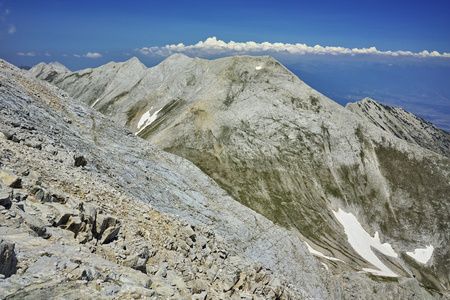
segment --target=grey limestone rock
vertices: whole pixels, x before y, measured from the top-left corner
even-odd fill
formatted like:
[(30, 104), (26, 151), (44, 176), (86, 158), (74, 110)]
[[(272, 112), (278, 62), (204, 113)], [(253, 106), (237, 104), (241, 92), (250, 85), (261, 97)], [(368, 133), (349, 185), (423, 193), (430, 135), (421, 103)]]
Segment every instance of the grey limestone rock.
[(47, 239), (51, 237), (51, 235), (47, 230), (45, 223), (39, 218), (33, 215), (28, 214), (20, 210), (17, 210), (17, 211), (25, 224), (34, 232), (40, 237)]
[(116, 225), (109, 227), (102, 233), (101, 244), (105, 244), (109, 243), (115, 239), (119, 232), (121, 227), (120, 225)]
[(10, 242), (5, 241), (0, 239), (0, 274), (4, 275), (5, 277), (9, 277), (17, 272), (17, 263), (18, 261), (15, 252), (15, 244)]
[[(411, 298), (403, 281), (393, 281), (383, 285), (383, 281), (355, 272), (353, 266), (322, 260), (332, 270), (328, 270), (309, 253), (298, 230), (284, 228), (236, 201), (196, 166), (183, 158), (164, 152), (116, 125), (110, 120), (74, 99), (60, 96), (65, 93), (45, 82), (38, 80), (0, 60), (0, 80), (4, 83), (0, 88), (0, 125), (9, 130), (13, 129), (25, 139), (41, 134), (43, 145), (41, 150), (0, 138), (0, 155), (3, 164), (12, 169), (39, 172), (40, 182), (33, 185), (48, 191), (52, 195), (64, 195), (66, 202), (38, 202), (30, 196), (24, 203), (24, 213), (39, 219), (46, 225), (53, 238), (44, 239), (32, 235), (25, 224), (18, 217), (2, 221), (0, 236), (15, 243), (18, 254), (18, 273), (0, 283), (0, 298), (24, 298), (32, 296), (37, 299), (92, 297), (97, 299), (144, 296), (166, 298), (192, 298), (192, 290), (187, 286), (190, 281), (198, 279), (207, 281), (207, 297), (214, 299), (238, 297), (301, 299), (342, 299), (346, 289), (340, 276), (340, 268), (347, 268), (351, 275), (373, 288), (360, 288), (366, 297), (392, 298), (392, 291), (403, 289), (405, 298)], [(80, 218), (86, 229), (96, 234), (120, 224), (120, 231), (110, 243), (102, 244), (96, 239), (83, 243), (70, 231), (51, 222), (60, 216), (57, 211), (73, 211), (71, 216)], [(103, 72), (119, 73), (114, 67), (121, 67), (127, 74), (120, 74), (118, 79), (140, 80), (140, 70), (145, 71), (136, 58), (121, 65), (111, 63)], [(128, 257), (139, 256), (146, 245), (149, 250), (146, 274), (121, 264)], [(191, 60), (182, 56), (175, 56), (152, 72), (178, 73), (179, 67), (189, 65)], [(44, 257), (57, 259), (44, 275), (29, 267)], [(89, 163), (84, 168), (74, 167), (72, 158), (75, 153), (84, 156)], [(81, 78), (94, 84), (93, 69), (72, 77), (74, 82)], [(35, 131), (12, 126), (10, 120), (32, 125)], [(166, 108), (167, 113), (180, 105), (181, 101), (175, 101)], [(87, 214), (85, 209), (90, 203), (97, 213)], [(191, 79), (184, 82), (190, 87), (202, 78)], [(80, 275), (68, 280), (69, 273), (74, 271)], [(218, 67), (227, 68), (226, 61), (218, 61)], [(165, 267), (165, 277), (154, 275)], [(422, 289), (416, 279), (411, 278), (418, 288)], [(100, 100), (94, 106), (106, 104)], [(183, 228), (191, 228), (188, 233), (183, 232)], [(195, 60), (206, 66), (206, 61)], [(160, 81), (171, 80), (170, 76)], [(430, 298), (437, 295), (430, 292)]]
[(10, 189), (1, 189), (0, 192), (0, 205), (4, 207), (4, 208), (8, 208), (11, 206), (12, 202), (11, 203), (12, 197), (12, 190)]
[(7, 170), (0, 170), (0, 182), (1, 182), (7, 186), (13, 188), (21, 188), (22, 186), (22, 179), (18, 176), (12, 172)]
[(87, 165), (87, 163), (86, 159), (82, 156), (74, 156), (74, 166), (77, 167), (83, 167)]
[[(387, 108), (366, 99), (360, 106), (369, 107), (366, 113), (360, 113), (350, 105), (346, 109), (312, 89), (271, 57), (230, 57), (207, 61), (178, 54), (170, 57), (158, 66), (147, 69), (134, 59), (124, 63), (112, 63), (96, 68), (63, 75), (55, 84), (64, 89), (71, 95), (91, 106), (160, 148), (190, 160), (222, 187), (229, 195), (279, 225), (297, 232), (315, 249), (320, 249), (325, 256), (339, 259), (344, 263), (332, 263), (333, 271), (343, 272), (350, 268), (357, 272), (369, 269), (370, 263), (349, 243), (346, 232), (335, 216), (340, 209), (356, 217), (371, 237), (377, 232), (383, 241), (391, 244), (400, 255), (396, 258), (383, 257), (398, 276), (416, 276), (425, 285), (436, 291), (447, 293), (450, 248), (446, 247), (450, 240), (447, 233), (435, 228), (444, 228), (448, 222), (450, 210), (445, 195), (450, 193), (450, 186), (447, 179), (450, 173), (448, 157), (441, 156), (448, 148), (448, 134), (401, 110)], [(288, 258), (278, 254), (290, 252), (287, 237), (274, 256), (265, 256), (255, 249), (256, 243), (245, 249), (253, 258), (271, 262), (271, 266), (294, 278), (297, 271), (291, 271)], [(408, 258), (407, 253), (430, 244), (434, 247), (433, 258), (426, 266)], [(181, 167), (173, 166), (185, 174), (183, 162)], [(90, 79), (73, 80), (85, 76)], [(431, 264), (435, 271), (428, 269)]]

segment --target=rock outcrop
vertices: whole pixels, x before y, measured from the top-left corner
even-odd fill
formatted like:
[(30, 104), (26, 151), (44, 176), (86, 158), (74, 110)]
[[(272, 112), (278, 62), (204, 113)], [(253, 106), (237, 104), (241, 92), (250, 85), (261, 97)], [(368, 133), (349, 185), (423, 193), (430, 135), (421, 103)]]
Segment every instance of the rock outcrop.
[(361, 101), (347, 104), (346, 108), (362, 117), (387, 132), (391, 133), (397, 137), (425, 148), (450, 158), (450, 133), (438, 128), (431, 123), (423, 119), (400, 108), (394, 108), (377, 102), (369, 98), (366, 98)]
[[(111, 63), (96, 69), (89, 69), (63, 75), (55, 83), (69, 94), (112, 118), (116, 123), (126, 126), (139, 136), (150, 141), (160, 148), (190, 160), (213, 179), (235, 199), (265, 216), (276, 224), (295, 232), (310, 244), (310, 249), (339, 279), (342, 286), (348, 273), (364, 271), (381, 280), (404, 282), (402, 278), (417, 278), (430, 290), (448, 293), (449, 236), (446, 229), (449, 218), (447, 196), (450, 192), (448, 178), (450, 171), (449, 159), (401, 139), (332, 101), (309, 87), (271, 57), (233, 57), (210, 61), (174, 55), (156, 67), (147, 69), (136, 58), (124, 63)], [(278, 259), (269, 259), (271, 267), (286, 274), (296, 282), (295, 271)], [(414, 255), (424, 249), (429, 249), (427, 261)], [(253, 248), (246, 251), (252, 258), (256, 256)], [(348, 228), (362, 228), (357, 235)], [(369, 245), (367, 249), (358, 246), (362, 244)]]
[(4, 275), (2, 279), (10, 276), (16, 273), (17, 269), (17, 260), (14, 249), (15, 248), (15, 244), (13, 243), (0, 240), (0, 276)]

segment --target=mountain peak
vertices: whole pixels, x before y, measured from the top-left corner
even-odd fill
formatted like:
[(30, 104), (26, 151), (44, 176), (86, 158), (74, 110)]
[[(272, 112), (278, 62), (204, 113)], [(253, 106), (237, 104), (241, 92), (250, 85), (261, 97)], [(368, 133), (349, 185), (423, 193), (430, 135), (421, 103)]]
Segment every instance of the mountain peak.
[(131, 68), (133, 69), (137, 69), (134, 71), (138, 71), (147, 69), (147, 68), (137, 57), (133, 57), (128, 60), (122, 63), (118, 63), (118, 65), (120, 65), (123, 67)]
[(60, 72), (70, 72), (70, 70), (65, 66), (59, 62), (52, 62), (47, 65), (49, 66), (56, 70)]
[(176, 64), (183, 65), (192, 61), (193, 59), (181, 53), (175, 53), (165, 59), (161, 64), (165, 64), (165, 65), (169, 64), (171, 65)]
[(134, 56), (128, 60), (123, 63), (125, 64), (142, 64), (142, 62), (135, 56)]
[(180, 53), (175, 53), (171, 55), (166, 59), (187, 59), (185, 58), (191, 59), (190, 57), (184, 54)]
[(30, 72), (33, 76), (41, 78), (48, 81), (53, 78), (59, 74), (64, 74), (72, 72), (66, 67), (62, 64), (58, 62), (52, 62), (48, 64), (42, 62), (32, 67), (28, 72)]

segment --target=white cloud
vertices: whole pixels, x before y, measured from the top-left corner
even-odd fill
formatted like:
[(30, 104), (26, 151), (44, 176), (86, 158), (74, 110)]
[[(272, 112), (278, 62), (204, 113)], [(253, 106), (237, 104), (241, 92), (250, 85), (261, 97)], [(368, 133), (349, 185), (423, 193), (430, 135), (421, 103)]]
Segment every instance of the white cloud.
[(161, 47), (145, 47), (136, 50), (145, 55), (151, 55), (168, 56), (174, 53), (184, 53), (199, 56), (226, 55), (247, 54), (280, 54), (303, 55), (309, 54), (316, 55), (349, 55), (353, 56), (358, 55), (400, 56), (425, 57), (450, 57), (450, 53), (440, 53), (436, 51), (429, 52), (425, 50), (418, 53), (414, 53), (410, 51), (380, 51), (374, 47), (366, 48), (353, 48), (322, 46), (318, 45), (312, 46), (307, 46), (306, 44), (272, 43), (267, 42), (259, 43), (250, 41), (242, 43), (231, 41), (227, 43), (214, 37), (209, 37), (205, 42), (201, 41), (194, 45), (184, 45), (183, 43), (168, 45)]
[(93, 53), (89, 52), (85, 55), (84, 56), (84, 57), (91, 58), (100, 58), (103, 56), (100, 54), (95, 52)]
[(34, 52), (22, 53), (24, 52), (20, 52), (18, 53), (17, 54), (17, 55), (22, 56), (34, 57), (36, 54)]
[(44, 55), (48, 57), (50, 57), (51, 56), (49, 52), (46, 52)]
[(82, 57), (80, 55), (76, 54), (74, 54), (74, 57), (78, 57), (76, 58)]
[(15, 26), (13, 25), (9, 25), (8, 30), (8, 34), (13, 34), (17, 32), (17, 30)]
[(65, 54), (62, 54), (63, 57), (67, 57), (69, 55)]

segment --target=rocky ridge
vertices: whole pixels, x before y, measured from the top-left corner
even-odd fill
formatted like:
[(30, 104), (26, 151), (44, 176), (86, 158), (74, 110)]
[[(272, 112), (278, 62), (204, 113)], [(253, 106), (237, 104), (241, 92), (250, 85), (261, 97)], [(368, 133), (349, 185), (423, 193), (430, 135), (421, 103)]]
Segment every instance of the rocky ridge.
[[(147, 69), (135, 59), (122, 63), (111, 63), (96, 69), (90, 69), (63, 75), (55, 83), (70, 94), (109, 116), (117, 122), (163, 149), (189, 159), (221, 185), (230, 195), (278, 224), (297, 232), (317, 251), (323, 255), (319, 258), (339, 276), (349, 270), (359, 271), (373, 267), (349, 242), (347, 234), (336, 216), (340, 210), (351, 213), (374, 238), (380, 234), (383, 242), (389, 242), (399, 255), (394, 258), (377, 254), (389, 270), (401, 278), (417, 278), (429, 289), (448, 293), (448, 234), (445, 229), (448, 222), (448, 204), (445, 200), (449, 192), (448, 176), (450, 163), (447, 158), (401, 140), (313, 90), (273, 59), (269, 57), (235, 57), (208, 61), (175, 54), (156, 67)], [(424, 264), (413, 260), (405, 253), (434, 244), (433, 258)]]
[(373, 280), (365, 275), (347, 271), (333, 276), (328, 269), (334, 265), (325, 261), (321, 263), (312, 257), (297, 231), (284, 229), (233, 200), (194, 165), (183, 159), (159, 150), (68, 96), (65, 92), (34, 78), (1, 60), (0, 65), (0, 156), (2, 208), (0, 216), (0, 259), (5, 259), (7, 267), (0, 276), (0, 297), (8, 299), (90, 298), (101, 299), (131, 298), (264, 299), (345, 299), (363, 296), (367, 300), (381, 297), (410, 298), (413, 294), (424, 300), (440, 296), (427, 291), (413, 278), (395, 282)]
[[(225, 298), (310, 298), (328, 291), (316, 283), (302, 291), (291, 284), (281, 275), (245, 255), (239, 247), (229, 245), (232, 240), (246, 239), (245, 230), (265, 230), (265, 226), (276, 227), (262, 217), (235, 203), (227, 204), (231, 199), (224, 197), (223, 192), (211, 182), (201, 182), (207, 177), (190, 163), (158, 150), (70, 98), (62, 91), (34, 79), (5, 62), (0, 61), (0, 110), (1, 114), (0, 155), (1, 212), (0, 217), (0, 259), (2, 263), (0, 283), (0, 298), (13, 299), (88, 298), (105, 299), (128, 298), (194, 298), (202, 299)], [(208, 202), (212, 191), (223, 208), (232, 206), (235, 220), (223, 218), (217, 220), (217, 224), (227, 236), (223, 237), (205, 220), (218, 215), (217, 208), (195, 211), (199, 204), (214, 206), (214, 202)], [(314, 269), (318, 263), (311, 259), (300, 241), (293, 251), (304, 257), (304, 263)], [(265, 241), (242, 243), (246, 248), (262, 247), (261, 253), (272, 243), (269, 236)], [(163, 212), (157, 206), (185, 215), (181, 217)], [(175, 164), (179, 170), (185, 168), (186, 177), (170, 166)], [(278, 240), (284, 230), (273, 228)], [(230, 226), (240, 227), (233, 234)]]
[(450, 133), (438, 128), (431, 123), (400, 108), (393, 108), (379, 103), (369, 98), (366, 98), (359, 102), (346, 104), (346, 108), (364, 118), (378, 127), (393, 134), (397, 137), (425, 148), (450, 158)]

